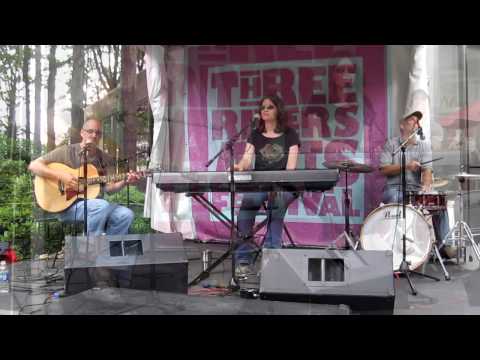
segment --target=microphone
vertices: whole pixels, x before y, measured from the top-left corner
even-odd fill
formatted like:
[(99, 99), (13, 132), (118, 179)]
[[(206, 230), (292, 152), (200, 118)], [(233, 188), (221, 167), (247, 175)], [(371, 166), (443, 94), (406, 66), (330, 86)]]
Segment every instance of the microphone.
[(252, 129), (257, 129), (258, 125), (259, 127), (259, 122), (261, 118), (260, 114), (256, 113), (255, 113), (252, 119), (251, 124)]
[(96, 145), (92, 142), (88, 142), (90, 143), (85, 143), (82, 149), (81, 148), (80, 154), (84, 154), (91, 151), (95, 149)]
[(422, 127), (420, 126), (419, 125), (417, 133), (422, 141), (425, 140), (425, 136), (424, 136)]

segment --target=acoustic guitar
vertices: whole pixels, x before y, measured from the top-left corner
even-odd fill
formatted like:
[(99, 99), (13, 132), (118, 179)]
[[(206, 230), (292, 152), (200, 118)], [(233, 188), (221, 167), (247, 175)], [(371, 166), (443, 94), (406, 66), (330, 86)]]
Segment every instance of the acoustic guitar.
[[(85, 182), (83, 166), (75, 169), (60, 163), (49, 163), (47, 167), (77, 176), (79, 185), (77, 189), (66, 188), (62, 182), (47, 178), (35, 176), (34, 185), (34, 190), (37, 203), (39, 207), (46, 211), (53, 213), (57, 213), (63, 211), (73, 204), (77, 199), (86, 197), (84, 187)], [(87, 164), (87, 199), (95, 199), (99, 194), (101, 189), (100, 184), (115, 182), (127, 179), (128, 173), (109, 176), (100, 176), (95, 166), (91, 164)]]

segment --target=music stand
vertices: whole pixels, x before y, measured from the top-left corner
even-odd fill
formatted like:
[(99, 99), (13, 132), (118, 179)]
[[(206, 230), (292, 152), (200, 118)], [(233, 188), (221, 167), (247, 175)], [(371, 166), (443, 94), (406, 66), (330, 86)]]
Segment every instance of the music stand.
[(420, 129), (421, 128), (417, 128), (405, 141), (401, 143), (399, 147), (392, 154), (392, 160), (398, 152), (401, 151), (401, 176), (402, 198), (402, 218), (403, 224), (402, 247), (402, 261), (400, 264), (398, 272), (404, 274), (409, 284), (412, 291), (412, 295), (417, 295), (417, 292), (411, 280), (409, 273), (416, 274), (437, 281), (441, 280), (437, 278), (429, 275), (414, 271), (409, 268), (410, 263), (406, 259), (406, 203), (407, 199), (406, 182), (406, 163), (405, 152), (409, 141), (414, 135), (415, 137)]

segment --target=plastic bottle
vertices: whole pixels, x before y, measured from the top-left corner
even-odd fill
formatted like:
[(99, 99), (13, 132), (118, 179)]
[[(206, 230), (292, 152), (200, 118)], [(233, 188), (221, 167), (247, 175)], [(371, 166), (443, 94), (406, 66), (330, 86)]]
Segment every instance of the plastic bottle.
[(206, 271), (211, 264), (211, 251), (209, 250), (204, 250), (202, 253), (202, 259), (203, 271)]
[(7, 267), (6, 261), (2, 260), (0, 263), (0, 293), (8, 293), (9, 291), (9, 280), (10, 276), (9, 275), (9, 271)]

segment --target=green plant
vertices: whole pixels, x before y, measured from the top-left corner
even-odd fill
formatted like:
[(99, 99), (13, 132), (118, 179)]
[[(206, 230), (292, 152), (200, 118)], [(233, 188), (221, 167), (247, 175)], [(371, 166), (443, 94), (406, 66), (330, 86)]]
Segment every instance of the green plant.
[(0, 232), (0, 241), (10, 241), (21, 257), (29, 256), (30, 252), (30, 240), (33, 221), (32, 217), (33, 199), (31, 176), (26, 170), (26, 163), (22, 160), (1, 160), (0, 165), (0, 174), (2, 174), (0, 185), (0, 226), (3, 230), (3, 234)]
[[(134, 186), (130, 186), (130, 188), (127, 196), (127, 187), (116, 193), (112, 194), (108, 194), (104, 197), (107, 201), (127, 206), (128, 202), (129, 204), (129, 208), (134, 212), (135, 216), (129, 232), (138, 234), (149, 233), (151, 232), (150, 219), (143, 217), (143, 208), (144, 204), (145, 194), (140, 191)], [(129, 197), (129, 202), (127, 200)]]

